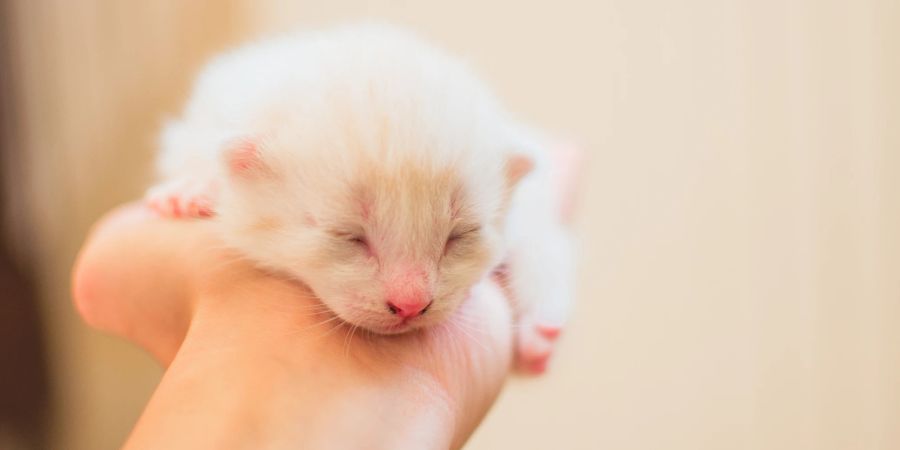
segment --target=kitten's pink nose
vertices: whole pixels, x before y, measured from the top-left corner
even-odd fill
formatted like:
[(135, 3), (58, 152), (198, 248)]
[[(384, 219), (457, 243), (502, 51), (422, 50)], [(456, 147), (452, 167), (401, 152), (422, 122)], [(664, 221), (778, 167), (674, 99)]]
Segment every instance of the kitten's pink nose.
[(388, 309), (391, 313), (399, 316), (404, 319), (412, 318), (425, 313), (431, 304), (430, 300), (423, 296), (424, 297), (418, 297), (392, 300), (387, 302)]

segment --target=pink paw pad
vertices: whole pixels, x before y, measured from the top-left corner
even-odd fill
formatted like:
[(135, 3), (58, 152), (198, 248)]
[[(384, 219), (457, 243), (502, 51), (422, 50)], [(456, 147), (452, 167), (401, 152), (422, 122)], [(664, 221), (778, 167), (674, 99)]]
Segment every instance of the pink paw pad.
[(554, 342), (560, 334), (561, 330), (559, 326), (537, 325), (526, 325), (519, 331), (516, 351), (516, 367), (519, 372), (532, 375), (538, 375), (544, 373), (547, 369), (549, 361), (552, 355), (555, 343)]
[(200, 196), (190, 199), (187, 203), (187, 215), (191, 217), (212, 217), (213, 212), (210, 200), (204, 196)]
[(537, 375), (544, 373), (546, 371), (550, 357), (552, 354), (552, 347), (548, 345), (543, 347), (535, 346), (522, 347), (518, 349), (517, 354), (516, 366), (519, 371), (526, 374)]
[(561, 332), (561, 328), (557, 326), (543, 325), (536, 325), (536, 329), (539, 334), (545, 338), (552, 341), (556, 340), (559, 336)]
[(173, 218), (207, 218), (214, 215), (212, 195), (213, 194), (212, 183), (189, 180), (173, 180), (154, 187), (149, 190), (144, 198), (148, 206), (162, 216)]

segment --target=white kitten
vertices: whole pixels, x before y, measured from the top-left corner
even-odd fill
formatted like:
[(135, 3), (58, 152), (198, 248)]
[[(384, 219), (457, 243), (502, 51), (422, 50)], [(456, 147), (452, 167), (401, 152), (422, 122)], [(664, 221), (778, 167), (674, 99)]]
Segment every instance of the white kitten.
[(241, 48), (216, 59), (200, 77), (182, 118), (166, 126), (159, 166), (165, 181), (148, 192), (148, 202), (165, 215), (176, 217), (214, 217), (225, 241), (263, 266), (295, 276), (309, 285), (327, 306), (346, 321), (379, 333), (398, 333), (443, 321), (469, 294), (470, 289), (504, 261), (517, 302), (520, 368), (541, 372), (572, 296), (570, 243), (561, 225), (545, 156), (537, 141), (509, 118), (484, 85), (463, 64), (396, 28), (366, 25), (315, 33), (295, 34)]

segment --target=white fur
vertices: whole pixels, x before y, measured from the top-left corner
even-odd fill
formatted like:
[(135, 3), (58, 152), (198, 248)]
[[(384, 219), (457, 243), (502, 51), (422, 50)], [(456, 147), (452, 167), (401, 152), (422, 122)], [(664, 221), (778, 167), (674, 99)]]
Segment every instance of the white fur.
[[(369, 25), (290, 35), (250, 45), (219, 57), (201, 74), (183, 116), (164, 129), (159, 167), (165, 180), (204, 180), (217, 189), (214, 204), (224, 240), (264, 266), (294, 275), (308, 283), (329, 307), (346, 320), (379, 332), (392, 332), (395, 319), (384, 309), (385, 286), (400, 280), (411, 266), (427, 274), (424, 288), (435, 296), (434, 308), (416, 322), (417, 327), (441, 321), (465, 298), (469, 289), (505, 258), (510, 264), (513, 287), (523, 316), (534, 323), (561, 323), (572, 295), (570, 243), (560, 224), (542, 145), (509, 118), (482, 82), (463, 64), (402, 31), (384, 26)], [(259, 145), (262, 162), (273, 173), (238, 176), (228, 171), (228, 152), (237, 139), (250, 139)], [(536, 169), (523, 179), (509, 197), (505, 166), (518, 153), (534, 160)], [(340, 240), (342, 233), (371, 235), (379, 247), (375, 257)], [(446, 236), (475, 225), (479, 230), (441, 256)], [(454, 191), (460, 193), (462, 213), (455, 219), (450, 217)], [(372, 208), (366, 221), (360, 218), (359, 205)]]

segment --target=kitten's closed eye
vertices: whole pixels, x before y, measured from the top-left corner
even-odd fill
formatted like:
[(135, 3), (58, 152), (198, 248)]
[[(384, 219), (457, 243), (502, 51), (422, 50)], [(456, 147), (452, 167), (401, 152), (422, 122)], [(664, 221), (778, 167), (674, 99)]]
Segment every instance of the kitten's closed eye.
[(369, 249), (369, 244), (367, 239), (364, 234), (349, 231), (339, 230), (332, 230), (328, 232), (335, 241), (348, 244), (367, 250)]
[(453, 245), (461, 241), (477, 236), (477, 234), (480, 230), (480, 226), (469, 226), (471, 227), (466, 227), (455, 230), (448, 236), (445, 246), (445, 252)]
[(364, 235), (359, 235), (354, 234), (344, 237), (345, 241), (351, 246), (356, 249), (356, 251), (363, 255), (367, 257), (371, 257), (375, 256), (375, 252)]

